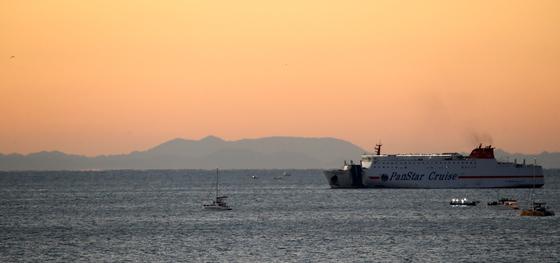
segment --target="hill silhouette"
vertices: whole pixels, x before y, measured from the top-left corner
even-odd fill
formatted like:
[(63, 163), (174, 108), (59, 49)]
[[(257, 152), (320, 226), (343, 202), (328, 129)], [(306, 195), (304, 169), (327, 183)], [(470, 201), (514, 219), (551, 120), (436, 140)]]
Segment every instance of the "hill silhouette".
[(357, 159), (365, 151), (359, 147), (349, 142), (333, 138), (272, 137), (253, 139), (244, 139), (236, 141), (226, 141), (216, 136), (209, 136), (199, 140), (190, 140), (178, 138), (163, 143), (145, 151), (136, 151), (129, 154), (113, 155), (103, 155), (92, 157), (68, 154), (56, 151), (52, 152), (41, 152), (24, 155), (18, 154), (0, 155), (0, 170), (63, 170), (98, 169), (211, 169), (216, 168), (235, 169), (318, 169), (339, 167), (347, 159), (352, 158)]
[[(212, 169), (216, 168), (229, 169), (320, 169), (337, 168), (341, 166), (344, 160), (358, 160), (365, 150), (347, 141), (333, 138), (275, 137), (270, 137), (232, 141), (227, 141), (215, 136), (209, 136), (199, 140), (192, 140), (177, 138), (163, 143), (144, 151), (135, 151), (128, 154), (108, 155), (103, 155), (92, 157), (64, 153), (57, 151), (44, 151), (26, 155), (16, 154), (0, 154), (0, 170), (77, 170), (100, 169)], [(496, 154), (497, 160), (512, 161), (516, 160), (521, 164), (525, 158), (527, 163), (532, 163), (534, 158), (545, 168), (560, 168), (560, 153), (553, 153), (545, 152), (535, 155), (521, 154), (517, 153), (513, 154), (497, 149)]]

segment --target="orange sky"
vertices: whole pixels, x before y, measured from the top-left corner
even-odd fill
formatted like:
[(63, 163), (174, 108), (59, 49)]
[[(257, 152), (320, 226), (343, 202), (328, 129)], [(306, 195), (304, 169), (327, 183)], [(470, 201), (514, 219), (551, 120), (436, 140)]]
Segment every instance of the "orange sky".
[(211, 134), (230, 140), (278, 135), (342, 138), (369, 149), (380, 139), (388, 152), (468, 151), (476, 142), (477, 136), (511, 152), (560, 151), (560, 1), (391, 1), (245, 1), (182, 1), (100, 0), (96, 1), (2, 0), (0, 4), (0, 153), (53, 150), (90, 155), (127, 152), (146, 148), (175, 137), (196, 139)]

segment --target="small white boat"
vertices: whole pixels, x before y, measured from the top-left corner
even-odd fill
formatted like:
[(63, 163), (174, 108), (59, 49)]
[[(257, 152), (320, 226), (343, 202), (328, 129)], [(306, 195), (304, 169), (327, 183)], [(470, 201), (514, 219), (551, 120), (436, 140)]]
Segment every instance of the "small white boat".
[(232, 210), (231, 208), (225, 201), (227, 198), (227, 196), (219, 196), (219, 171), (220, 170), (216, 169), (216, 193), (215, 200), (211, 201), (213, 202), (209, 204), (203, 204), (203, 208), (207, 210)]
[(452, 200), (451, 198), (450, 205), (453, 206), (475, 206), (480, 202), (478, 201), (471, 201), (466, 198), (460, 198), (462, 199), (457, 198), (453, 198)]
[(290, 176), (292, 175), (288, 172), (283, 172), (283, 176), (286, 177)]

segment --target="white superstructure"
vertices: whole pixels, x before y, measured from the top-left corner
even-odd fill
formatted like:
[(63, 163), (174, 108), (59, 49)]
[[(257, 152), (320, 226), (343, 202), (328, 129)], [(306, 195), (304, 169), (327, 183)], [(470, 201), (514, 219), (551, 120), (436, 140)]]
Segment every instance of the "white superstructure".
[(457, 153), (427, 154), (381, 154), (381, 145), (377, 145), (375, 154), (362, 155), (361, 164), (347, 164), (341, 169), (323, 171), (332, 188), (357, 188), (361, 187), (378, 188), (384, 187), (393, 188), (502, 188), (541, 187), (545, 184), (542, 167), (537, 165), (512, 162), (499, 162), (494, 157), (494, 150), (491, 146), (475, 148), (468, 157)]

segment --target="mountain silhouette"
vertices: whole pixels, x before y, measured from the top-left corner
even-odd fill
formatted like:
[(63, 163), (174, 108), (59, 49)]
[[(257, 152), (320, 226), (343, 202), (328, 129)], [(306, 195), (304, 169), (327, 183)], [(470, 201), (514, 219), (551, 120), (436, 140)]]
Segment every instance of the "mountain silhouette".
[(129, 154), (113, 155), (102, 155), (94, 157), (66, 154), (58, 151), (50, 152), (42, 152), (25, 155), (18, 154), (0, 155), (0, 170), (73, 170), (96, 169), (212, 169), (216, 168), (229, 169), (319, 169), (339, 167), (346, 160), (351, 158), (358, 159), (365, 151), (359, 147), (349, 142), (333, 138), (272, 137), (253, 139), (244, 139), (236, 141), (227, 141), (215, 136), (210, 136), (197, 140), (192, 140), (177, 138), (163, 143), (144, 151), (135, 151)]
[[(0, 154), (0, 170), (78, 170), (101, 169), (212, 169), (216, 168), (227, 169), (320, 169), (337, 168), (341, 166), (344, 160), (358, 160), (365, 150), (349, 142), (334, 138), (275, 137), (270, 137), (232, 141), (227, 141), (215, 136), (208, 136), (199, 140), (192, 140), (177, 138), (163, 143), (144, 151), (135, 151), (128, 154), (108, 155), (101, 155), (93, 157), (62, 153), (58, 151), (44, 151), (25, 155), (17, 154)], [(536, 155), (520, 154), (513, 154), (497, 149), (496, 156), (497, 160), (523, 162), (532, 163), (534, 158), (545, 168), (560, 168), (560, 153), (552, 153), (544, 152)]]

